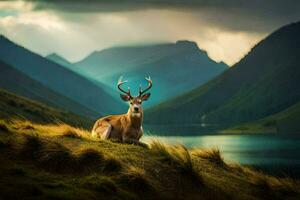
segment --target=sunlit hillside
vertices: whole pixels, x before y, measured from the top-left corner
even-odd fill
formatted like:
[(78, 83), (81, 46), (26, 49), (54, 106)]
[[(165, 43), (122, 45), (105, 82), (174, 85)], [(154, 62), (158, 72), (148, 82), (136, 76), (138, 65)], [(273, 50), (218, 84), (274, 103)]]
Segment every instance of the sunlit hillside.
[(275, 178), (235, 164), (230, 164), (223, 161), (222, 156), (218, 150), (187, 149), (183, 146), (166, 146), (157, 141), (152, 143), (147, 147), (115, 143), (91, 138), (88, 131), (74, 128), (66, 124), (54, 125), (42, 125), (26, 121), (0, 121), (0, 159), (1, 163), (0, 170), (0, 197), (4, 199), (124, 199), (267, 199), (300, 199), (299, 183), (287, 178)]
[(29, 120), (33, 122), (44, 124), (51, 123), (67, 123), (77, 127), (84, 127), (89, 128), (92, 124), (92, 120), (75, 114), (71, 112), (61, 110), (47, 106), (39, 102), (30, 100), (26, 98), (19, 96), (1, 89), (0, 92), (0, 119), (7, 120), (9, 121), (14, 119), (23, 120)]

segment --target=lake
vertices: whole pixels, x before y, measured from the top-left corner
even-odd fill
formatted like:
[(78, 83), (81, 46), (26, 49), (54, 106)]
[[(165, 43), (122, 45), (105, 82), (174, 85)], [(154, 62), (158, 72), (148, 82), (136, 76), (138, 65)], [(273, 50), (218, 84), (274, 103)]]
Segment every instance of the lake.
[(300, 135), (269, 135), (263, 134), (259, 135), (213, 135), (191, 136), (164, 136), (144, 135), (141, 141), (148, 143), (153, 139), (157, 139), (167, 144), (182, 144), (190, 148), (219, 148), (226, 162), (237, 162), (243, 165), (248, 165), (263, 170), (263, 171), (274, 175), (283, 176), (288, 176), (300, 178)]

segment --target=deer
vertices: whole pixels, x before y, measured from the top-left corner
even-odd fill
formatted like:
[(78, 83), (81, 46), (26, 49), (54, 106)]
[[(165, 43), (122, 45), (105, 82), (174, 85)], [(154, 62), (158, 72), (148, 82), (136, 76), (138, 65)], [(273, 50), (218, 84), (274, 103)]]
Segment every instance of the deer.
[(152, 81), (150, 77), (145, 77), (148, 83), (147, 89), (142, 90), (141, 84), (139, 87), (139, 96), (132, 96), (129, 87), (127, 92), (121, 86), (129, 81), (122, 81), (122, 76), (118, 79), (117, 87), (121, 92), (120, 96), (122, 100), (129, 103), (129, 108), (127, 113), (118, 115), (111, 115), (98, 119), (95, 123), (92, 130), (92, 137), (104, 139), (111, 139), (119, 141), (124, 143), (128, 143), (141, 144), (139, 141), (143, 134), (143, 130), (142, 126), (143, 120), (143, 114), (142, 103), (148, 100), (151, 94), (146, 92), (150, 90), (152, 86)]

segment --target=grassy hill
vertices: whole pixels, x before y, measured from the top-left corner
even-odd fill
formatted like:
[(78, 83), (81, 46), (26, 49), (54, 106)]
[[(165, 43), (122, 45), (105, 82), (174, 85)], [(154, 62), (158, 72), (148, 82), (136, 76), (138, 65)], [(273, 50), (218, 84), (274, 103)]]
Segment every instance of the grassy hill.
[(294, 105), (283, 111), (275, 114), (254, 122), (247, 123), (230, 128), (220, 131), (220, 133), (227, 133), (225, 134), (232, 133), (240, 134), (257, 133), (277, 133), (292, 134), (296, 134), (300, 133), (300, 102), (299, 102)]
[(74, 64), (73, 69), (83, 74), (92, 79), (99, 80), (114, 90), (116, 89), (115, 85), (118, 78), (122, 75), (129, 80), (129, 87), (137, 94), (138, 87), (140, 83), (145, 83), (144, 77), (150, 75), (154, 83), (151, 92), (152, 93), (151, 100), (145, 106), (150, 106), (167, 99), (191, 90), (218, 75), (229, 67), (223, 63), (218, 63), (210, 59), (205, 51), (201, 50), (195, 42), (187, 41), (178, 41), (175, 43), (157, 44), (153, 45), (116, 47), (94, 52), (81, 61)]
[(300, 100), (300, 74), (299, 61), (300, 51), (299, 47), (300, 43), (300, 21), (283, 27), (271, 34), (255, 46), (243, 59), (228, 70), (213, 80), (202, 86), (188, 93), (161, 104), (148, 111), (147, 118), (147, 122), (158, 123), (197, 123), (220, 124), (228, 125), (257, 120), (279, 112), (291, 106)]
[(40, 83), (36, 81), (14, 68), (0, 61), (0, 88), (7, 90), (16, 94), (38, 101), (42, 102), (48, 105), (53, 107), (57, 107), (62, 109), (77, 113), (80, 113), (80, 115), (89, 117), (94, 118), (99, 117), (99, 114), (68, 98), (52, 90)]
[(15, 119), (24, 120), (29, 120), (33, 122), (44, 124), (51, 123), (67, 123), (72, 125), (76, 127), (81, 127), (90, 128), (93, 122), (89, 119), (72, 113), (67, 111), (63, 111), (58, 109), (46, 106), (45, 105), (11, 93), (4, 90), (0, 89), (0, 119), (5, 120), (11, 120)]
[(196, 149), (188, 150), (182, 146), (166, 146), (158, 142), (154, 142), (148, 147), (115, 143), (91, 138), (89, 132), (63, 124), (59, 125), (42, 125), (29, 122), (13, 121), (8, 122), (0, 121), (0, 192), (0, 199), (240, 199), (300, 199), (300, 182), (287, 178), (279, 178), (268, 176), (248, 168), (224, 162), (218, 150), (204, 150)]

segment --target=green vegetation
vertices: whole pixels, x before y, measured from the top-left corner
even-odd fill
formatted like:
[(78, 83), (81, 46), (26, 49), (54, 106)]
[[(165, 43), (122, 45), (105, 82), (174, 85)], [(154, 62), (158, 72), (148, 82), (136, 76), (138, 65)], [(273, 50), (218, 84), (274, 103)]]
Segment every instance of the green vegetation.
[(91, 120), (66, 111), (62, 111), (57, 109), (46, 106), (38, 102), (27, 99), (13, 94), (3, 90), (0, 90), (0, 119), (10, 120), (13, 119), (27, 119), (36, 122), (44, 124), (51, 123), (67, 123), (77, 127), (81, 127), (90, 128), (93, 122)]
[(283, 111), (265, 118), (254, 122), (248, 123), (247, 123), (229, 128), (225, 130), (219, 131), (219, 133), (229, 134), (236, 134), (269, 133), (286, 133), (284, 134), (291, 133), (299, 133), (300, 131), (300, 123), (299, 125), (300, 117), (300, 102), (299, 102), (294, 105)]
[(117, 143), (91, 138), (88, 131), (70, 126), (66, 124), (50, 125), (44, 125), (27, 121), (13, 120), (7, 121), (1, 120), (0, 125), (0, 198), (7, 199), (267, 199), (300, 199), (300, 187), (299, 182), (288, 178), (279, 178), (268, 176), (245, 167), (224, 162), (218, 150), (187, 149), (182, 146), (167, 146), (157, 141), (153, 142), (147, 147)]
[(300, 101), (300, 89), (299, 85), (300, 81), (300, 75), (299, 60), (300, 52), (299, 48), (300, 38), (300, 22), (296, 22), (285, 26), (276, 31), (257, 44), (247, 55), (236, 64), (216, 78), (188, 93), (163, 103), (153, 108), (149, 109), (145, 119), (148, 124), (152, 123), (171, 124), (186, 123), (184, 124), (198, 123), (215, 124), (227, 126), (254, 121), (258, 120), (282, 111)]

